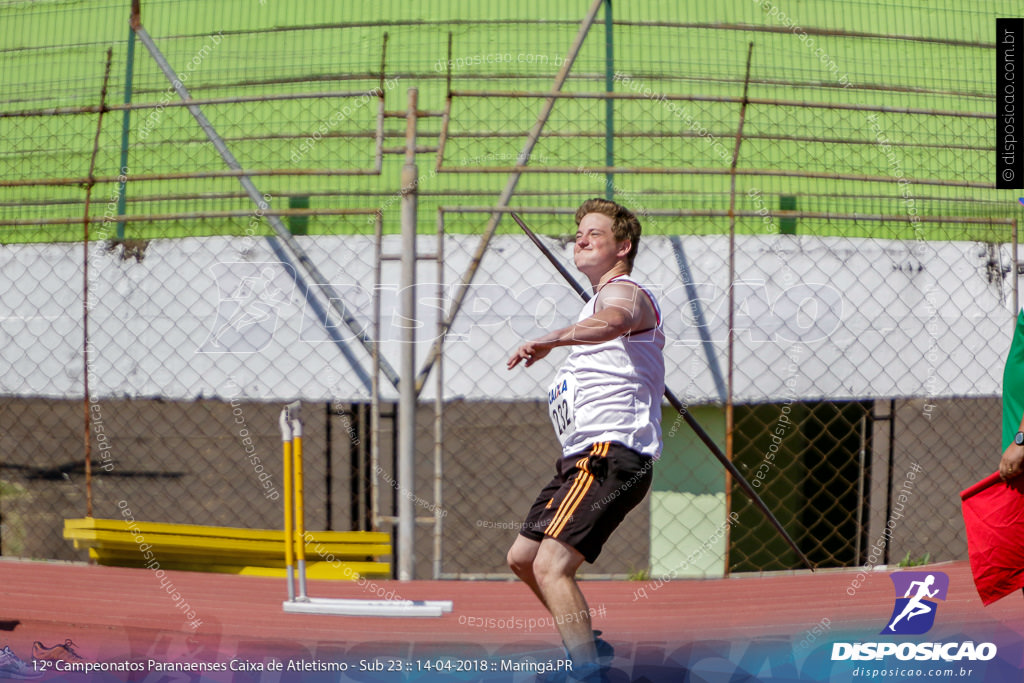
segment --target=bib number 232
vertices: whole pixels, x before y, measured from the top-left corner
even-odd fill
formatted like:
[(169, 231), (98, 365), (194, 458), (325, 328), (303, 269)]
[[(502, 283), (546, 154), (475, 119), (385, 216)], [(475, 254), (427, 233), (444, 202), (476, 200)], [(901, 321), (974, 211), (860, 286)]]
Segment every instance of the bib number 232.
[(575, 424), (573, 412), (573, 406), (575, 394), (575, 384), (571, 376), (561, 376), (555, 382), (549, 391), (549, 410), (553, 426), (559, 439), (563, 444), (575, 430)]

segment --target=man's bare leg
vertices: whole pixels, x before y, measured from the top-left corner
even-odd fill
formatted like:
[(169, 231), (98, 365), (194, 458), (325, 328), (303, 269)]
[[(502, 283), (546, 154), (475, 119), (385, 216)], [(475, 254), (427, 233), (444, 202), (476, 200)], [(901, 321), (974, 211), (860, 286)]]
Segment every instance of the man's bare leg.
[(538, 585), (534, 572), (534, 562), (541, 544), (540, 542), (530, 539), (518, 534), (507, 555), (507, 561), (510, 568), (533, 592), (545, 607), (549, 607)]
[(539, 544), (533, 564), (533, 573), (540, 596), (554, 619), (564, 643), (575, 664), (597, 663), (597, 655), (589, 611), (584, 597), (575, 580), (575, 575), (584, 558), (579, 551), (553, 538), (545, 537)]

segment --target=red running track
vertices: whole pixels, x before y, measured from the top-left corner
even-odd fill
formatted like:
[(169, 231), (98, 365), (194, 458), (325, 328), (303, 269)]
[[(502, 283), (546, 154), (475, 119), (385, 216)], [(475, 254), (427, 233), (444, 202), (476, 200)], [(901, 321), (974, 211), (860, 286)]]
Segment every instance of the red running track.
[[(318, 597), (367, 598), (391, 592), (405, 599), (453, 600), (454, 611), (440, 618), (383, 618), (294, 615), (282, 612), (286, 589), (284, 580), (186, 572), (165, 574), (202, 623), (193, 629), (152, 571), (65, 563), (4, 560), (0, 562), (0, 646), (9, 645), (22, 659), (30, 660), (34, 640), (50, 645), (72, 639), (79, 653), (91, 661), (152, 657), (162, 660), (300, 655), (314, 657), (372, 653), (387, 658), (440, 649), (472, 656), (487, 653), (534, 652), (559, 645), (559, 639), (543, 608), (522, 584), (503, 581), (379, 581), (360, 586), (354, 582), (310, 582), (310, 594)], [(581, 583), (591, 609), (597, 612), (592, 622), (616, 648), (616, 657), (656, 644), (715, 640), (744, 641), (768, 637), (809, 642), (816, 628), (833, 636), (848, 631), (879, 633), (893, 609), (894, 590), (886, 572), (875, 571), (854, 591), (855, 570), (824, 570), (709, 580), (645, 581), (589, 581)], [(950, 576), (949, 598), (941, 605), (933, 635), (998, 631), (1024, 634), (1024, 604), (1015, 594), (984, 608), (975, 590), (966, 561), (929, 566)]]

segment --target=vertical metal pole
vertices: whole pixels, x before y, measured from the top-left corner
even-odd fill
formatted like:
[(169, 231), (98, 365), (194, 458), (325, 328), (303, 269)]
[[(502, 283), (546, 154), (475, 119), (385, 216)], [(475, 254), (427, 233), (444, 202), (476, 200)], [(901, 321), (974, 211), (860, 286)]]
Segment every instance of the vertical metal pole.
[(326, 522), (324, 530), (328, 531), (332, 530), (333, 510), (332, 500), (333, 494), (333, 464), (332, 431), (331, 427), (332, 417), (332, 405), (329, 400), (325, 405), (325, 472), (324, 476), (325, 492), (325, 514)]
[(866, 456), (866, 440), (867, 420), (867, 416), (862, 416), (860, 423), (860, 442), (857, 505), (855, 539), (855, 561), (853, 566), (860, 566), (862, 534), (864, 499)]
[(386, 76), (386, 63), (388, 39), (389, 34), (386, 31), (383, 36), (379, 82), (378, 109), (376, 123), (375, 148), (375, 160), (374, 167), (377, 174), (382, 173), (383, 163), (384, 125), (386, 106), (385, 90)]
[[(443, 351), (439, 356), (436, 364), (435, 379), (436, 383), (435, 394), (434, 495), (435, 508), (433, 577), (436, 581), (441, 578), (442, 568), (443, 497), (443, 445), (444, 407)], [(439, 206), (437, 218), (437, 242), (436, 249), (437, 263), (437, 300), (442, 302), (444, 295), (444, 214)], [(443, 316), (438, 309), (437, 320), (437, 335), (444, 335)]]
[(287, 407), (281, 409), (279, 422), (282, 438), (283, 459), (284, 513), (284, 536), (286, 577), (288, 585), (288, 601), (295, 601), (294, 544), (294, 520), (293, 513), (294, 507), (293, 496), (292, 465), (292, 433), (290, 420)]
[(83, 416), (84, 464), (86, 499), (86, 517), (92, 517), (91, 423), (90, 408), (89, 370), (88, 293), (89, 276), (88, 269), (88, 254), (91, 194), (94, 183), (94, 174), (104, 113), (106, 108), (105, 102), (112, 59), (112, 49), (107, 49), (105, 67), (100, 96), (100, 106), (88, 173), (88, 181), (85, 188), (85, 195), (83, 225), (83, 292), (82, 296), (83, 314)]
[(353, 454), (349, 457), (355, 457), (357, 461), (356, 469), (358, 476), (356, 512), (357, 516), (353, 516), (353, 522), (358, 518), (358, 523), (352, 525), (353, 530), (365, 531), (370, 530), (370, 526), (367, 513), (369, 502), (368, 489), (367, 485), (370, 477), (368, 470), (367, 445), (368, 441), (374, 438), (370, 433), (368, 422), (369, 412), (365, 403), (359, 403), (356, 412), (358, 435), (358, 443), (349, 446)]
[[(727, 399), (725, 409), (726, 427), (726, 457), (731, 462), (734, 458), (734, 408), (733, 404), (734, 386), (734, 299), (735, 269), (735, 199), (736, 173), (745, 117), (753, 43), (749, 43), (743, 94), (731, 168), (729, 219), (728, 305), (727, 374)], [(727, 470), (725, 484), (726, 515), (731, 514), (731, 498), (732, 478)], [(726, 525), (725, 575), (729, 576), (729, 545), (731, 541), (730, 526)]]
[[(891, 519), (894, 463), (895, 438), (896, 416), (896, 404), (895, 399), (890, 399), (890, 426), (888, 444), (889, 448), (887, 468), (886, 491), (886, 501), (885, 518), (883, 521), (883, 525), (887, 524), (887, 520)], [(882, 561), (882, 564), (888, 565), (890, 560), (890, 554), (891, 542), (885, 544)]]
[[(371, 485), (370, 498), (372, 530), (377, 531), (380, 526), (380, 488), (379, 483), (380, 461), (381, 409), (380, 392), (380, 354), (379, 345), (375, 345), (372, 350), (372, 370), (370, 426), (371, 438), (370, 449)], [(383, 229), (382, 214), (379, 210), (376, 215), (375, 226), (374, 283), (372, 301), (372, 333), (374, 339), (380, 339), (380, 324), (381, 308), (380, 293)]]
[(402, 348), (400, 361), (399, 402), (399, 456), (397, 481), (399, 494), (398, 503), (398, 550), (399, 580), (408, 581), (414, 579), (414, 537), (416, 520), (413, 497), (415, 489), (415, 432), (416, 424), (415, 311), (417, 192), (417, 168), (415, 156), (418, 89), (411, 87), (408, 91), (405, 162), (401, 177), (401, 227), (402, 243), (400, 289), (400, 309), (402, 332)]
[[(605, 0), (604, 16), (605, 20), (605, 46), (606, 50), (605, 59), (605, 86), (606, 92), (612, 92), (614, 88), (614, 56), (612, 0)], [(606, 114), (605, 157), (605, 166), (614, 167), (614, 98), (606, 98), (605, 103)], [(606, 172), (606, 182), (605, 197), (609, 200), (614, 200), (614, 176), (613, 172)]]
[(453, 35), (451, 31), (448, 32), (447, 53), (446, 84), (446, 99), (450, 101), (452, 97), (452, 89), (451, 85), (452, 77), (453, 49)]
[[(129, 105), (132, 99), (134, 52), (136, 36), (135, 31), (130, 29), (127, 46), (124, 103)], [(128, 147), (130, 132), (130, 109), (125, 109), (123, 113), (121, 143), (121, 149), (119, 173), (127, 176), (128, 162)], [(122, 181), (119, 185), (117, 215), (122, 216), (126, 214), (126, 181)], [(123, 240), (125, 236), (125, 221), (118, 221), (116, 230), (117, 240)]]
[(293, 478), (295, 494), (295, 540), (297, 560), (297, 570), (299, 583), (297, 601), (307, 601), (305, 552), (306, 548), (304, 514), (304, 484), (302, 438), (302, 423), (300, 415), (300, 403), (297, 401), (289, 406), (291, 420), (292, 436)]
[(1013, 276), (1012, 280), (1013, 284), (1013, 313), (1015, 319), (1019, 313), (1020, 309), (1018, 285), (1019, 271), (1018, 246), (1018, 225), (1017, 220), (1015, 217), (1012, 221), (1012, 260)]

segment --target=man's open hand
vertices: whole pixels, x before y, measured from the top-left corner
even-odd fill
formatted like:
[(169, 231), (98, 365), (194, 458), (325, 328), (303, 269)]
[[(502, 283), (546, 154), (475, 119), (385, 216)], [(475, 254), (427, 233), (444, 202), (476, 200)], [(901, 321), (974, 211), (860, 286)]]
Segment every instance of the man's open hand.
[(525, 361), (524, 367), (530, 367), (532, 364), (548, 355), (552, 347), (547, 344), (534, 340), (522, 344), (513, 354), (507, 362), (507, 368), (510, 370), (518, 365), (521, 361)]

